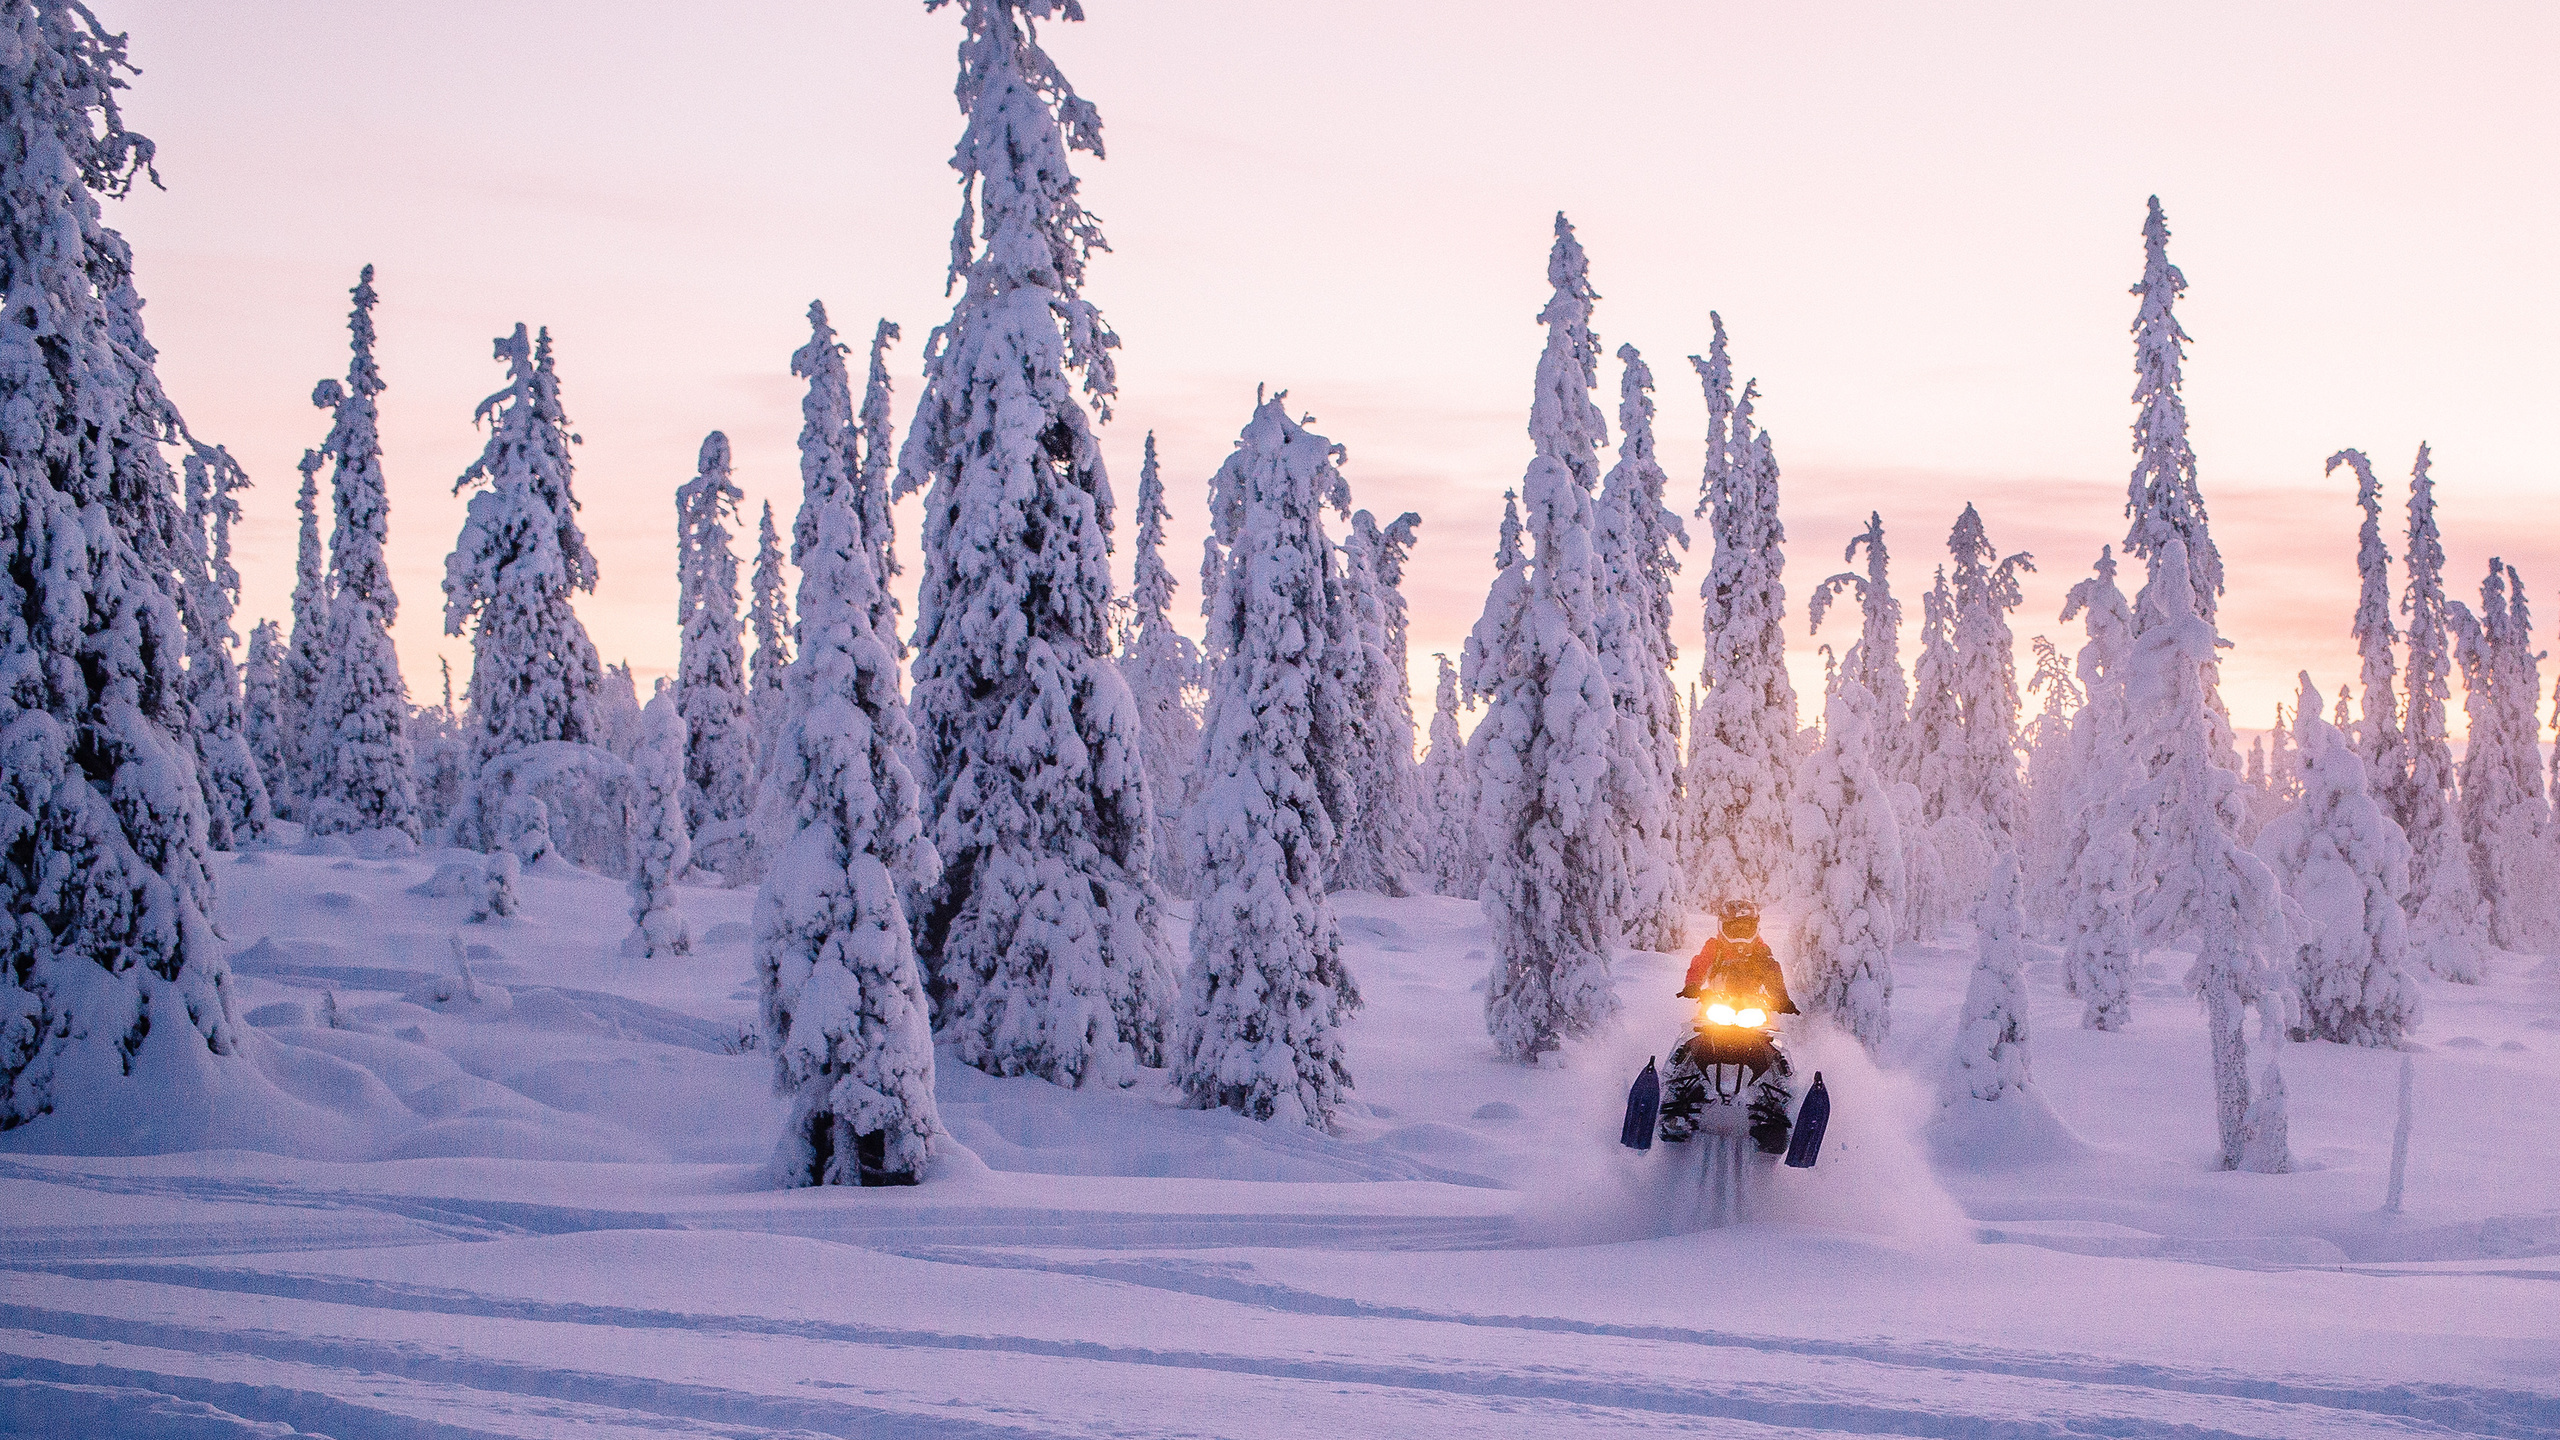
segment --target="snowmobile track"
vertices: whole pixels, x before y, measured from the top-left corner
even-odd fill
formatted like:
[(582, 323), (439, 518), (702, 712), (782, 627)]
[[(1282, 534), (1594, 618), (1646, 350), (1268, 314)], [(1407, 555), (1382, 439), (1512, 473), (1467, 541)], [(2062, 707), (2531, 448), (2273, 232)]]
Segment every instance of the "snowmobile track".
[[(0, 1345), (14, 1374), (69, 1384), (130, 1386), (311, 1427), (209, 1383), (245, 1362), (306, 1372), (285, 1388), (327, 1394), (389, 1376), (440, 1395), (451, 1388), (739, 1427), (760, 1434), (777, 1425), (826, 1433), (1058, 1433), (1055, 1429), (911, 1428), (891, 1412), (803, 1395), (779, 1397), (675, 1379), (586, 1369), (600, 1355), (631, 1366), (721, 1373), (701, 1352), (780, 1362), (785, 1373), (878, 1375), (891, 1356), (970, 1379), (960, 1393), (1045, 1396), (1073, 1375), (1131, 1397), (1202, 1389), (1199, 1380), (1145, 1378), (1142, 1370), (1219, 1376), (1219, 1392), (1269, 1385), (1287, 1393), (1365, 1391), (1376, 1404), (1527, 1408), (1628, 1422), (1712, 1420), (1762, 1431), (2013, 1437), (2560, 1434), (2560, 1402), (2544, 1397), (2465, 1389), (2363, 1391), (2247, 1382), (2063, 1357), (1967, 1355), (1509, 1317), (1389, 1313), (1374, 1306), (1296, 1354), (1251, 1354), (805, 1319), (716, 1315), (514, 1298), (369, 1280), (171, 1265), (76, 1265), (0, 1278)], [(268, 1298), (225, 1328), (163, 1317), (208, 1313), (223, 1295)], [(1537, 1344), (1456, 1340), (1449, 1328), (1537, 1332)], [(132, 1351), (182, 1359), (195, 1381), (170, 1387), (163, 1358), (144, 1366)], [(369, 1321), (366, 1314), (461, 1317), (461, 1326)], [(79, 1361), (102, 1346), (125, 1357)], [(543, 1353), (582, 1364), (540, 1364)]]

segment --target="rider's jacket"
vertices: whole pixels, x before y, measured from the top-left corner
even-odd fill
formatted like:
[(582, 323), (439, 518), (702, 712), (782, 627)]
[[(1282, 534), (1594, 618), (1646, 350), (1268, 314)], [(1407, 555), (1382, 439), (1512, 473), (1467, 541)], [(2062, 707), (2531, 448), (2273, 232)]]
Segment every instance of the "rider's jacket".
[(1757, 937), (1736, 941), (1720, 934), (1709, 940), (1689, 964), (1681, 994), (1692, 999), (1712, 991), (1739, 996), (1757, 994), (1763, 1001), (1762, 1008), (1773, 1014), (1800, 1014), (1788, 993), (1782, 971), (1765, 941)]

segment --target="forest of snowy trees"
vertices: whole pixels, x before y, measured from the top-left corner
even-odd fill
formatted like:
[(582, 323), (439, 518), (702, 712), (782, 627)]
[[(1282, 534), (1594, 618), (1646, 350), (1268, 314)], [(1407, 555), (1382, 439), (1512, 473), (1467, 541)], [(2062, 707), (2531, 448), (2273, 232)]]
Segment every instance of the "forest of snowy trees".
[[(1477, 621), (1419, 723), (1408, 679), (1407, 572), (1482, 565), (1435, 549), (1427, 517), (1357, 508), (1346, 451), (1279, 393), (1258, 395), (1215, 474), (1185, 473), (1147, 438), (1133, 506), (1120, 510), (1097, 434), (1127, 400), (1086, 270), (1107, 248), (1074, 169), (1101, 154), (1100, 117), (1038, 42), (1040, 23), (1082, 19), (1074, 0), (946, 0), (962, 24), (951, 313), (931, 330), (901, 435), (890, 320), (855, 352), (815, 301), (788, 373), (803, 383), (799, 510), (784, 530), (765, 506), (750, 554), (727, 434), (673, 465), (680, 665), (652, 696), (599, 657), (576, 608), (603, 581), (578, 520), (574, 434), (551, 332), (517, 323), (493, 345), (504, 380), (470, 419), (486, 434), (443, 580), (445, 632), (470, 641), (466, 688), (424, 705), (396, 665), (374, 269), (353, 285), (348, 369), (311, 392), (328, 428), (299, 468), (300, 554), (289, 614), (241, 627), (230, 539), (250, 478), (161, 391), (128, 247), (101, 209), (149, 171), (151, 145), (122, 126), (123, 42), (66, 0), (14, 0), (0, 107), (11, 143), (0, 254), (12, 307), (0, 326), (0, 890), (0, 1128), (110, 1098), (156, 1046), (222, 1064), (238, 1022), (210, 912), (210, 852), (292, 843), (381, 856), (449, 846), (482, 914), (509, 914), (525, 866), (566, 862), (630, 884), (634, 955), (687, 955), (682, 885), (753, 887), (761, 1049), (793, 1108), (777, 1174), (789, 1185), (911, 1182), (934, 1163), (936, 1064), (1106, 1088), (1161, 1070), (1187, 1104), (1324, 1129), (1356, 1088), (1341, 1031), (1361, 1003), (1330, 898), (1348, 890), (1475, 900), (1490, 924), (1482, 1019), (1492, 1053), (1531, 1066), (1616, 1022), (1621, 957), (1695, 945), (1694, 917), (1728, 899), (1762, 906), (1804, 1008), (1871, 1048), (1892, 1034), (1895, 946), (1971, 929), (1982, 949), (1956, 1062), (1984, 1100), (2027, 1082), (2023, 947), (2051, 945), (2092, 1030), (2129, 1024), (2144, 955), (2174, 949), (2207, 1020), (2223, 1164), (2282, 1171), (2285, 1045), (2402, 1045), (2419, 1019), (2419, 976), (2476, 983), (2507, 953), (2560, 946), (2560, 756), (2550, 761), (2525, 575), (2493, 558), (2476, 590), (2447, 577), (2428, 450), (2416, 452), (2403, 503), (2359, 449), (2329, 457), (2361, 508), (2356, 675), (2299, 692), (2244, 753), (2221, 687), (2224, 572), (2186, 419), (2181, 274), (2159, 200), (2143, 215), (2132, 307), (2132, 459), (2121, 542), (2068, 560), (2067, 635), (2018, 641), (2026, 556), (1996, 544), (2002, 518), (1959, 500), (1893, 519), (1903, 555), (1945, 523), (1945, 551), (1895, 575), (1882, 513), (1854, 533), (1795, 537), (1852, 568), (1788, 576), (1781, 465), (1757, 383), (1719, 316), (1691, 362), (1707, 436), (1688, 528), (1655, 445), (1656, 375), (1633, 345), (1603, 348), (1599, 258), (1555, 215), (1517, 480)], [(1168, 518), (1205, 504), (1211, 538), (1192, 598), (1163, 553)], [(893, 514), (909, 498), (922, 514), (916, 614), (901, 612)], [(1836, 650), (1821, 695), (1799, 697), (1785, 660), (1792, 624)], [(1111, 561), (1126, 543), (1135, 583), (1118, 595)]]

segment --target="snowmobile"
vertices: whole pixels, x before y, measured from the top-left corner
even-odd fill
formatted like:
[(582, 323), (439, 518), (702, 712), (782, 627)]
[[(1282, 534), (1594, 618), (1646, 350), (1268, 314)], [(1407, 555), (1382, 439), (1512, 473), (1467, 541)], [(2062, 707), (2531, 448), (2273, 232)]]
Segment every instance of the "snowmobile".
[(1691, 963), (1680, 994), (1697, 1005), (1672, 1049), (1667, 1070), (1658, 1078), (1650, 1060), (1632, 1092), (1622, 1143), (1640, 1150), (1651, 1148), (1657, 1112), (1660, 1139), (1671, 1144), (1711, 1136), (1708, 1172), (1733, 1176), (1743, 1157), (1743, 1140), (1764, 1156), (1785, 1156), (1790, 1167), (1810, 1168), (1818, 1155), (1831, 1104), (1818, 1074), (1800, 1112), (1796, 1108), (1790, 1059), (1774, 1027), (1777, 1016), (1800, 1013), (1788, 995), (1782, 970), (1757, 931), (1757, 908), (1742, 901), (1720, 906), (1721, 928)]

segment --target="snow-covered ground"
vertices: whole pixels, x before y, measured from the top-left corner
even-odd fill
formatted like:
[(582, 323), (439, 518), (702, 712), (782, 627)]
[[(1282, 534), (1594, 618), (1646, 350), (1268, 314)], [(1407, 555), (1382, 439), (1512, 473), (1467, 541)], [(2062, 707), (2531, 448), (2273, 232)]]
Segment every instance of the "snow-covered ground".
[(940, 1108), (958, 1143), (921, 1188), (778, 1192), (763, 1179), (782, 1113), (754, 1049), (746, 892), (682, 891), (700, 947), (690, 959), (632, 959), (621, 885), (547, 861), (520, 880), (521, 918), (467, 925), (468, 900), (426, 893), (438, 860), (269, 852), (215, 860), (253, 1071), (205, 1118), (248, 1148), (153, 1155), (171, 1133), (125, 1115), (81, 1131), (49, 1119), (0, 1139), (0, 1432), (30, 1435), (1314, 1435), (1865, 1432), (1946, 1436), (2560, 1434), (2560, 963), (2510, 956), (2485, 987), (2426, 986), (2406, 1213), (2382, 1215), (2399, 1055), (2321, 1045), (2286, 1047), (2295, 1175), (2219, 1172), (2201, 1023), (2170, 956), (2153, 957), (2130, 1032), (2083, 1032), (2048, 951), (2029, 970), (2037, 1108), (1944, 1124), (1936, 1085), (1972, 957), (1958, 948), (1905, 947), (1883, 1069), (1837, 1038), (1796, 1037), (1839, 1107), (1820, 1167), (1763, 1175), (1752, 1223), (1683, 1234), (1684, 1146), (1638, 1156), (1614, 1144), (1626, 1080), (1674, 1036), (1678, 961), (1634, 954), (1618, 968), (1630, 1024), (1539, 1071), (1496, 1064), (1480, 1018), (1484, 925), (1471, 903), (1341, 896), (1344, 935), (1366, 1006), (1348, 1033), (1358, 1096), (1339, 1139), (1174, 1108), (1164, 1088), (1095, 1095), (942, 1067)]

